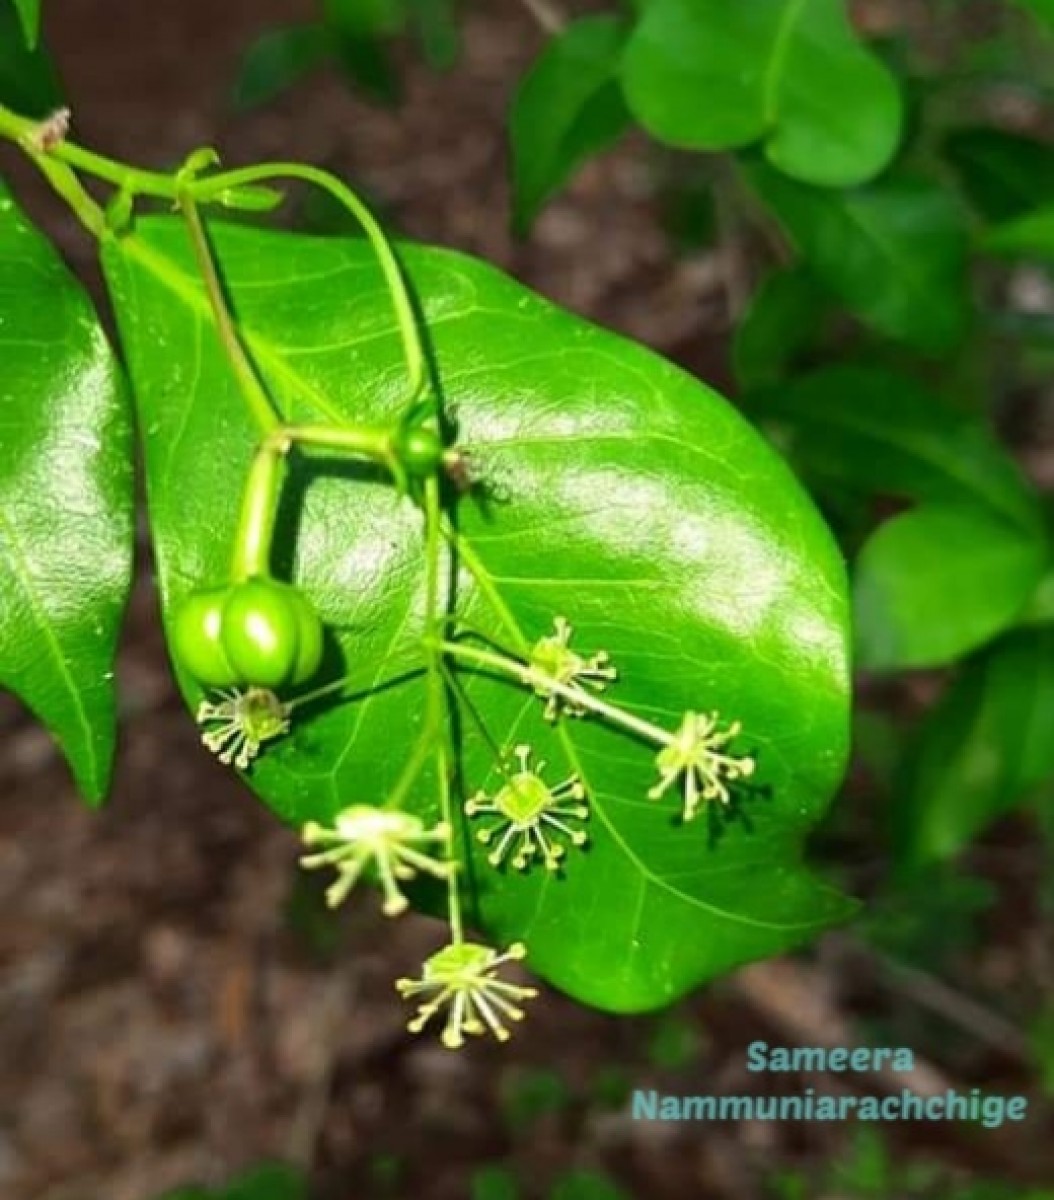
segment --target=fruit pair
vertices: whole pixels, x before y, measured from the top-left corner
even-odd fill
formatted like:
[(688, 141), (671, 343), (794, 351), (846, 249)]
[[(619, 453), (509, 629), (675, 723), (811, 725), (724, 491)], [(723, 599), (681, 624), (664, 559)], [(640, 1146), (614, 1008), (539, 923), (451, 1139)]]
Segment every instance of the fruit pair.
[(298, 588), (261, 575), (228, 586), (194, 591), (174, 612), (171, 644), (176, 661), (203, 687), (218, 688), (239, 686), (275, 689), (304, 684), (318, 672), (323, 652), (323, 624), (311, 604)]

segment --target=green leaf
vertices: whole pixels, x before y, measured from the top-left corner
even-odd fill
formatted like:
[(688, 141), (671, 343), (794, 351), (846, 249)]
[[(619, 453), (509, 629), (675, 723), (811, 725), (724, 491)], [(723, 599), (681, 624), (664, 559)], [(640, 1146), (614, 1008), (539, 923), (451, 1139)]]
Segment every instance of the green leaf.
[(592, 1170), (574, 1170), (558, 1180), (550, 1195), (550, 1200), (629, 1200), (628, 1194), (610, 1180), (608, 1176)]
[(919, 501), (981, 504), (1031, 532), (1043, 523), (1037, 496), (1014, 461), (980, 419), (953, 409), (910, 377), (884, 368), (845, 365), (821, 369), (785, 384), (746, 397), (745, 404), (754, 418), (785, 427), (784, 444), (801, 470), (852, 491)]
[(1042, 25), (1054, 31), (1054, 0), (1013, 0), (1017, 5), (1027, 11)]
[(725, 0), (650, 0), (627, 47), (622, 77), (630, 110), (646, 129), (662, 141), (692, 149), (722, 151), (762, 143), (768, 160), (782, 172), (805, 182), (828, 187), (849, 187), (879, 174), (893, 158), (901, 133), (902, 105), (896, 82), (884, 65), (857, 41), (848, 22), (842, 0), (752, 0), (733, 4)]
[(519, 1200), (522, 1194), (514, 1173), (507, 1168), (495, 1163), (478, 1169), (473, 1172), (470, 1186), (471, 1200)]
[(56, 73), (49, 57), (41, 46), (26, 49), (19, 27), (19, 18), (14, 8), (0, 1), (0, 102), (27, 114), (43, 117), (58, 106), (62, 98), (61, 88)]
[(1054, 776), (1054, 741), (1049, 734), (1054, 724), (1054, 629), (1033, 629), (1014, 632), (965, 664), (956, 680), (924, 721), (906, 756), (894, 817), (900, 851), (908, 862), (918, 863), (951, 857), (1037, 786)]
[(267, 30), (247, 50), (240, 64), (232, 94), (233, 104), (242, 111), (269, 103), (330, 58), (333, 51), (332, 34), (323, 24), (305, 24)]
[(983, 247), (991, 252), (1013, 258), (1024, 257), (1036, 257), (1045, 260), (1054, 260), (1054, 203), (1040, 207), (1016, 219), (994, 228), (986, 234), (983, 240)]
[(447, 70), (455, 65), (461, 50), (461, 35), (458, 26), (455, 0), (406, 0), (407, 10), (421, 45), (426, 63), (438, 70)]
[(14, 8), (21, 24), (25, 45), (31, 50), (35, 49), (38, 43), (41, 8), (41, 0), (13, 0)]
[(1011, 626), (1020, 615), (1039, 580), (1048, 559), (1048, 549), (1042, 535), (1006, 521), (990, 510), (972, 505), (923, 505), (884, 523), (863, 548), (856, 565), (855, 600), (858, 664), (866, 668), (882, 670), (943, 666), (956, 660)]
[(185, 1189), (166, 1195), (162, 1200), (307, 1200), (307, 1184), (301, 1174), (292, 1168), (279, 1164), (269, 1164), (253, 1168), (224, 1187), (214, 1190), (198, 1188)]
[(760, 285), (735, 333), (733, 344), (733, 363), (737, 381), (742, 388), (749, 389), (771, 385), (783, 377), (795, 358), (817, 334), (830, 303), (829, 296), (803, 267), (793, 267), (774, 271)]
[[(655, 779), (654, 749), (592, 721), (548, 725), (537, 699), (497, 680), (465, 672), (462, 685), (499, 745), (529, 741), (557, 780), (580, 768), (593, 800), (589, 851), (574, 855), (563, 874), (497, 872), (473, 838), (465, 880), (477, 924), (498, 944), (525, 940), (532, 968), (583, 1002), (619, 1012), (654, 1008), (740, 963), (800, 944), (850, 911), (845, 900), (817, 882), (801, 861), (802, 839), (823, 813), (843, 770), (847, 738), (846, 596), (840, 555), (803, 490), (748, 423), (709, 389), (642, 349), (551, 306), (484, 263), (448, 252), (408, 246), (403, 254), (428, 321), (441, 386), (491, 500), (463, 499), (457, 522), (484, 588), (460, 571), (458, 610), (473, 628), (512, 649), (485, 590), (497, 587), (527, 641), (547, 634), (558, 613), (572, 622), (578, 645), (609, 651), (621, 671), (617, 701), (671, 728), (700, 705), (743, 722), (742, 741), (759, 755), (755, 785), (729, 810), (682, 826), (677, 796), (655, 804), (644, 798)], [(420, 516), (385, 485), (317, 463), (299, 463), (285, 514), (287, 542), (276, 566), (301, 582), (333, 630), (356, 699), (317, 706), (259, 760), (248, 782), (287, 821), (327, 820), (351, 802), (383, 803), (402, 767), (422, 717), (423, 685), (418, 675), (383, 688), (421, 666), (423, 575)], [(219, 349), (183, 229), (173, 218), (153, 218), (106, 254), (106, 268), (137, 393), (162, 600), (166, 615), (193, 587), (225, 578), (243, 482), (257, 436)], [(391, 309), (369, 250), (361, 241), (316, 238), (216, 226), (214, 239), (228, 290), (255, 360), (287, 417), (315, 421), (391, 419), (405, 382)], [(462, 746), (465, 789), (492, 789), (502, 781), (491, 749), (467, 713)], [(435, 814), (428, 779), (413, 798), (423, 815)]]
[(523, 79), (514, 96), (510, 116), (514, 193), (514, 226), (520, 234), (527, 231), (548, 199), (590, 158), (616, 143), (631, 123), (616, 79), (626, 26), (616, 17), (598, 16), (575, 21), (551, 40)]
[(797, 184), (757, 161), (746, 164), (746, 176), (764, 203), (768, 205), (818, 280), (842, 300), (855, 316), (880, 333), (929, 354), (944, 354), (956, 346), (966, 334), (970, 314), (965, 217), (947, 190), (924, 179), (892, 174), (869, 186), (837, 193)]
[(974, 208), (988, 221), (1008, 221), (1044, 204), (1054, 203), (1054, 146), (1031, 137), (987, 127), (972, 127), (954, 130), (945, 140), (943, 150), (959, 176), (964, 191)]
[(0, 183), (0, 416), (4, 457), (0, 480), (0, 683), (20, 696), (60, 742), (84, 797), (93, 804), (103, 800), (110, 780), (115, 736), (114, 652), (131, 579), (133, 490), (131, 430), (121, 375), (90, 302), (47, 241), (34, 229)]

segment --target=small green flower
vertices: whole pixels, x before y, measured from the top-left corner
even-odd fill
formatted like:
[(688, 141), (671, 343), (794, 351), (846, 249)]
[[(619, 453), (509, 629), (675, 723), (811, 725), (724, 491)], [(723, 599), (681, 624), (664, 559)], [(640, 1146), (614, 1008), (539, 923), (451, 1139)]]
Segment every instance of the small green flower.
[(448, 879), (455, 866), (451, 861), (424, 852), (421, 848), (435, 844), (449, 849), (450, 828), (443, 822), (428, 830), (418, 816), (402, 812), (355, 804), (339, 813), (330, 829), (311, 821), (302, 828), (302, 840), (308, 847), (327, 847), (319, 852), (302, 857), (300, 863), (306, 870), (333, 866), (338, 872), (337, 878), (325, 894), (330, 908), (340, 905), (372, 861), (384, 895), (383, 911), (386, 915), (395, 916), (407, 909), (408, 902), (399, 885), (400, 881), (408, 881), (423, 871), (438, 879)]
[(660, 780), (648, 793), (649, 799), (660, 799), (677, 780), (682, 779), (684, 787), (684, 821), (691, 821), (702, 801), (730, 802), (729, 784), (751, 776), (755, 769), (755, 760), (749, 755), (737, 757), (724, 753), (724, 747), (742, 732), (738, 720), (721, 730), (718, 713), (702, 714), (687, 712), (677, 732), (656, 757)]
[(590, 686), (600, 692), (617, 678), (617, 671), (610, 663), (608, 653), (601, 651), (587, 658), (572, 650), (569, 644), (573, 629), (565, 618), (559, 616), (554, 619), (555, 634), (541, 638), (534, 646), (530, 655), (529, 664), (536, 679), (535, 686), (536, 694), (547, 698), (544, 715), (547, 720), (555, 722), (561, 713), (576, 717), (584, 715), (587, 710), (570, 697), (554, 694), (547, 681), (551, 680), (565, 686)]
[(493, 865), (499, 867), (510, 853), (512, 865), (519, 870), (526, 869), (539, 854), (548, 870), (557, 870), (566, 852), (566, 847), (551, 839), (562, 834), (573, 846), (580, 847), (587, 842), (585, 830), (573, 828), (567, 823), (585, 821), (589, 814), (585, 790), (578, 777), (574, 775), (551, 788), (540, 776), (547, 765), (541, 761), (533, 771), (528, 764), (532, 753), (530, 746), (520, 745), (513, 750), (520, 768), (509, 776), (507, 783), (491, 799), (482, 791), (465, 803), (464, 810), (469, 817), (482, 816), (498, 817), (497, 822), (477, 833), (478, 841), (488, 846), (497, 841), (487, 860)]
[(420, 1033), (440, 1010), (448, 1008), (447, 1019), (441, 1037), (443, 1044), (450, 1049), (461, 1048), (467, 1035), (484, 1035), (489, 1031), (498, 1041), (505, 1042), (511, 1035), (505, 1022), (519, 1022), (525, 1017), (519, 1002), (537, 997), (537, 989), (507, 983), (496, 976), (497, 969), (506, 962), (522, 960), (527, 952), (521, 943), (515, 943), (502, 954), (484, 945), (466, 942), (453, 942), (425, 961), (420, 979), (399, 979), (394, 986), (403, 998), (426, 997), (407, 1026), (412, 1033)]
[(243, 772), (259, 754), (262, 744), (285, 735), (290, 729), (290, 708), (268, 689), (252, 687), (245, 690), (235, 688), (219, 692), (219, 701), (201, 701), (195, 719), (203, 728), (202, 743), (226, 765), (234, 765)]

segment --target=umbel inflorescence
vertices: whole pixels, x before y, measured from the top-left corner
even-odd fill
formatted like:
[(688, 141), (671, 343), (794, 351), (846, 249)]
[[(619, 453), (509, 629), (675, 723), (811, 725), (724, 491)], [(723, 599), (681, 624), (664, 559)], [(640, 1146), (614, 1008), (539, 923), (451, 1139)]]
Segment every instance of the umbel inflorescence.
[[(368, 877), (381, 885), (384, 914), (395, 917), (409, 908), (403, 886), (425, 875), (450, 888), (452, 940), (427, 960), (418, 979), (399, 979), (396, 990), (419, 1007), (408, 1028), (419, 1033), (445, 1012), (441, 1041), (449, 1048), (461, 1047), (469, 1036), (490, 1034), (503, 1042), (523, 1016), (523, 1002), (533, 998), (536, 990), (501, 978), (500, 969), (525, 957), (525, 948), (517, 942), (503, 952), (463, 938), (456, 880), (464, 868), (452, 819), (431, 824), (399, 807), (355, 803), (338, 812), (328, 824), (312, 820), (302, 827), (305, 869), (332, 869), (336, 875), (326, 894), (331, 907), (342, 904), (359, 881)], [(455, 664), (483, 668), (538, 698), (546, 721), (594, 719), (652, 741), (656, 781), (645, 795), (656, 802), (677, 789), (684, 823), (694, 820), (706, 803), (729, 805), (735, 785), (753, 775), (754, 758), (730, 749), (742, 732), (738, 721), (723, 725), (717, 713), (688, 713), (672, 733), (638, 717), (599, 695), (614, 685), (618, 675), (606, 652), (581, 655), (571, 648), (571, 626), (564, 617), (555, 618), (554, 632), (541, 636), (522, 659), (455, 637), (440, 643), (444, 656)], [(589, 844), (590, 799), (584, 782), (575, 771), (556, 779), (528, 743), (518, 743), (493, 763), (499, 782), (489, 789), (480, 788), (459, 806), (467, 822), (466, 839), (482, 844), (488, 869), (556, 872), (573, 870), (572, 855)], [(248, 765), (266, 739), (287, 733), (294, 707), (250, 693), (226, 695), (218, 705), (202, 704), (206, 744), (240, 766)]]

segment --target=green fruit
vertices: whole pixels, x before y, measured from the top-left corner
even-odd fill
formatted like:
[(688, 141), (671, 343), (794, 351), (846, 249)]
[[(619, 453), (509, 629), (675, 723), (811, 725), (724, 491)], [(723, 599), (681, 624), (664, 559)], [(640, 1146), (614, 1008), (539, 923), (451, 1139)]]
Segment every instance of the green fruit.
[(229, 595), (230, 588), (215, 588), (194, 592), (179, 605), (173, 617), (170, 637), (173, 659), (202, 686), (214, 688), (232, 687), (239, 682), (238, 675), (227, 656), (221, 637), (224, 604)]
[(289, 685), (297, 686), (311, 678), (320, 666), (323, 650), (322, 624), (310, 603), (295, 587), (266, 578), (255, 578), (232, 586), (222, 609), (221, 643), (223, 649), (240, 682), (247, 686), (274, 689)]
[(395, 440), (395, 448), (397, 456), (407, 474), (413, 478), (422, 479), (427, 478), (435, 474), (441, 464), (446, 448), (440, 435), (432, 429), (420, 426), (400, 430)]

